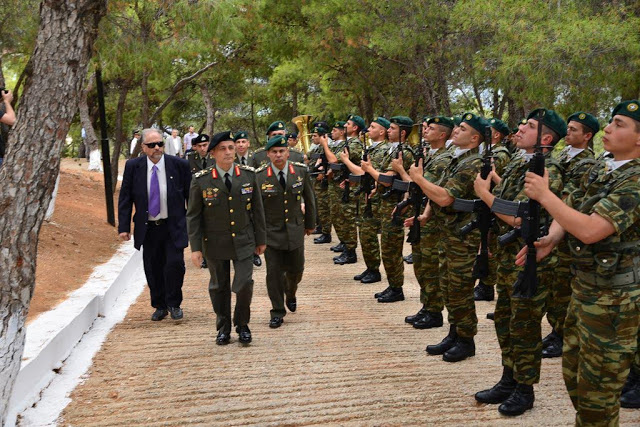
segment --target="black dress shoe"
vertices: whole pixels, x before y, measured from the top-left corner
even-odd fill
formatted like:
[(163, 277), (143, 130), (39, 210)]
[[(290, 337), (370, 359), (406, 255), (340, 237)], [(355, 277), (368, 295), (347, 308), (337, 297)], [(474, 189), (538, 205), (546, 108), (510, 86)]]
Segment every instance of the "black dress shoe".
[(344, 251), (346, 249), (346, 245), (342, 242), (340, 242), (336, 245), (331, 247), (330, 248), (331, 251), (340, 253)]
[(290, 312), (295, 312), (297, 308), (297, 300), (294, 296), (294, 298), (288, 299), (286, 300), (285, 304), (287, 308), (288, 308)]
[(443, 360), (447, 362), (452, 362), (452, 363), (461, 361), (473, 356), (475, 356), (475, 343), (473, 338), (468, 338), (458, 337), (454, 346), (448, 350), (443, 354)]
[(314, 238), (314, 244), (320, 244), (331, 243), (331, 235), (329, 234), (322, 234), (318, 237)]
[(559, 335), (557, 338), (550, 342), (548, 344), (542, 351), (542, 358), (554, 358), (561, 357), (563, 352), (563, 344), (562, 339)]
[(248, 325), (242, 325), (244, 326), (240, 326), (236, 327), (236, 331), (239, 335), (239, 339), (240, 343), (245, 344), (249, 344), (252, 340), (252, 336), (250, 331)]
[(259, 255), (254, 254), (253, 257), (253, 262), (254, 266), (259, 267), (262, 265), (262, 261)]
[(201, 263), (201, 268), (203, 268), (203, 269), (208, 267), (207, 264), (206, 260), (204, 258)]
[(487, 313), (486, 318), (490, 320), (494, 320), (494, 312), (490, 312), (492, 313)]
[(427, 313), (428, 312), (425, 306), (423, 306), (416, 314), (407, 316), (405, 318), (405, 323), (413, 324), (418, 320), (424, 317)]
[(216, 340), (216, 344), (219, 345), (225, 345), (229, 343), (230, 341), (230, 333), (222, 330), (221, 329), (218, 333)]
[(365, 271), (353, 277), (353, 280), (359, 281), (369, 273), (369, 269), (367, 268)]
[(494, 287), (480, 282), (474, 289), (474, 301), (493, 301), (495, 296), (494, 293)]
[(283, 323), (283, 318), (279, 317), (275, 317), (270, 320), (269, 325), (270, 328), (279, 328)]
[(391, 303), (395, 302), (402, 301), (405, 299), (402, 288), (391, 288), (390, 292), (378, 298), (377, 301), (380, 303)]
[(168, 315), (168, 311), (165, 309), (156, 309), (154, 313), (152, 314), (151, 319), (153, 321), (159, 321), (163, 319)]
[(443, 317), (441, 312), (427, 312), (424, 316), (413, 323), (413, 327), (417, 329), (428, 329), (435, 328), (443, 326)]
[(409, 254), (409, 255), (403, 257), (404, 262), (408, 264), (413, 264), (413, 254)]
[(375, 270), (376, 271), (371, 271), (361, 279), (361, 283), (367, 284), (376, 283), (381, 281), (381, 275), (379, 271)]
[(476, 400), (481, 403), (492, 404), (496, 404), (504, 402), (514, 391), (517, 383), (513, 378), (513, 369), (505, 367), (503, 369), (503, 374), (499, 382), (495, 384), (492, 388), (478, 392), (474, 395)]
[(535, 399), (533, 385), (517, 384), (513, 393), (499, 406), (498, 410), (501, 414), (509, 416), (517, 416), (532, 408)]
[(634, 373), (633, 369), (632, 369), (624, 385), (620, 399), (620, 403), (621, 407), (626, 408), (630, 408), (635, 409), (640, 408), (640, 376)]
[(441, 355), (443, 354), (455, 345), (457, 334), (456, 330), (455, 325), (451, 324), (449, 333), (439, 344), (433, 345), (428, 345), (425, 351), (431, 355)]
[(390, 292), (391, 292), (392, 288), (390, 286), (388, 287), (382, 291), (374, 294), (374, 298), (379, 298), (385, 295)]
[(179, 307), (169, 307), (169, 309), (170, 315), (173, 320), (179, 320), (183, 318), (183, 310)]
[(341, 265), (348, 264), (352, 264), (357, 262), (357, 257), (355, 249), (346, 249), (338, 258), (334, 258), (334, 264)]

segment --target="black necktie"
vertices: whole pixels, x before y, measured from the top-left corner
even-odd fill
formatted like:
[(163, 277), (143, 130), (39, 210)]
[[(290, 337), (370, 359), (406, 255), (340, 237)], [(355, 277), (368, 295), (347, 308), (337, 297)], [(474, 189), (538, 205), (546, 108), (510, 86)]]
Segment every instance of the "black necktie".
[(231, 185), (230, 177), (229, 173), (225, 173), (225, 184), (228, 190), (230, 191), (231, 189), (232, 183)]
[(204, 158), (203, 161), (202, 168), (205, 169), (206, 167), (206, 158)]
[(246, 165), (245, 159), (244, 155), (242, 158), (241, 156), (241, 161), (242, 165)]
[(286, 188), (286, 184), (283, 171), (280, 171), (279, 174), (279, 181), (284, 191)]

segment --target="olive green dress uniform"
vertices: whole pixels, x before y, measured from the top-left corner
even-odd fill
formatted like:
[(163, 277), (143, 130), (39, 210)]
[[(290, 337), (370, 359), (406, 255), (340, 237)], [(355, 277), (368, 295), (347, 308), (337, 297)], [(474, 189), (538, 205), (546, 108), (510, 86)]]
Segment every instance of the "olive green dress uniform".
[[(271, 163), (262, 167), (256, 171), (257, 177), (257, 183), (262, 197), (265, 213), (267, 236), (267, 247), (265, 254), (267, 272), (266, 283), (269, 297), (272, 303), (271, 318), (277, 317), (282, 318), (286, 313), (284, 301), (285, 296), (288, 300), (295, 298), (298, 285), (302, 278), (304, 267), (304, 243), (305, 229), (311, 229), (315, 227), (316, 210), (313, 190), (306, 164), (288, 161), (284, 167), (286, 171), (286, 188), (282, 188), (276, 168)], [(305, 206), (305, 212), (300, 208), (303, 202)]]
[(267, 155), (267, 153), (264, 147), (261, 147), (256, 150), (253, 153), (252, 163), (249, 165), (256, 169), (260, 168), (260, 167), (269, 163), (269, 159)]
[(239, 154), (240, 153), (236, 153), (236, 163), (242, 165), (252, 166), (254, 163), (253, 157), (254, 159), (254, 153), (250, 150), (248, 150), (244, 160), (244, 164), (243, 162)]
[(564, 326), (563, 373), (565, 383), (576, 412), (576, 425), (619, 425), (619, 396), (636, 351), (640, 316), (640, 159), (634, 159), (612, 171), (608, 167), (594, 167), (581, 186), (565, 200), (568, 205), (587, 215), (595, 213), (609, 221), (615, 227), (615, 233), (602, 241), (591, 245), (586, 245), (569, 235), (568, 245), (573, 257), (572, 269), (575, 275), (571, 283), (572, 293)]
[(290, 147), (289, 150), (290, 155), (289, 156), (289, 161), (300, 163), (304, 163), (304, 153), (300, 150), (299, 149), (294, 147)]
[[(266, 244), (266, 236), (263, 204), (253, 167), (234, 165), (231, 169), (231, 190), (227, 189), (224, 178), (215, 166), (210, 167), (195, 174), (191, 184), (189, 205), (187, 211), (187, 223), (190, 243), (192, 251), (202, 251), (212, 278), (209, 285), (209, 292), (216, 318), (217, 329), (229, 333), (231, 328), (231, 290), (236, 294), (236, 304), (232, 323), (239, 326), (248, 325), (250, 318), (250, 305), (253, 291), (252, 264), (254, 251), (257, 246)], [(230, 282), (230, 260), (234, 265), (234, 279)]]
[(207, 154), (203, 159), (197, 151), (193, 150), (186, 153), (186, 159), (188, 160), (191, 173), (194, 174), (199, 171), (211, 166), (215, 165), (215, 160)]
[[(381, 231), (381, 219), (380, 212), (381, 200), (379, 192), (375, 192), (369, 201), (371, 208), (371, 215), (365, 215), (366, 198), (361, 201), (360, 210), (360, 220), (359, 235), (362, 253), (367, 269), (371, 271), (378, 271), (381, 263), (379, 235)], [(368, 159), (374, 169), (381, 170), (384, 157), (390, 147), (388, 141), (382, 141), (368, 148)]]

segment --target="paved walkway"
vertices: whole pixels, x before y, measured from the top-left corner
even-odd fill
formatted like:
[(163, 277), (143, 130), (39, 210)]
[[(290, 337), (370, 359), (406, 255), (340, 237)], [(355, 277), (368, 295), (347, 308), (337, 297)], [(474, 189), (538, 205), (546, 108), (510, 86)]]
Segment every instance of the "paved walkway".
[[(188, 265), (184, 291), (184, 319), (180, 324), (167, 319), (156, 323), (149, 320), (152, 311), (146, 291), (131, 308), (125, 320), (113, 330), (103, 348), (97, 355), (85, 382), (74, 391), (71, 404), (64, 410), (62, 424), (78, 426), (97, 425), (158, 426), (197, 425), (305, 425), (309, 424), (408, 425), (507, 425), (548, 426), (573, 425), (574, 413), (563, 385), (559, 358), (543, 362), (542, 382), (536, 388), (536, 401), (534, 409), (515, 419), (499, 416), (496, 406), (476, 404), (472, 394), (492, 385), (501, 374), (498, 346), (492, 322), (484, 318), (494, 303), (477, 303), (480, 321), (476, 357), (452, 365), (425, 353), (426, 343), (438, 343), (449, 328), (419, 331), (404, 323), (404, 317), (419, 309), (418, 288), (411, 266), (406, 266), (405, 301), (391, 304), (378, 304), (372, 294), (386, 287), (385, 282), (367, 286), (351, 279), (364, 269), (362, 261), (354, 265), (334, 266), (327, 245), (313, 245), (310, 236), (307, 240), (307, 269), (298, 294), (298, 311), (287, 315), (283, 326), (275, 331), (268, 327), (270, 305), (265, 288), (265, 266), (254, 270), (255, 288), (250, 327), (255, 341), (247, 348), (242, 348), (234, 332), (231, 344), (225, 347), (215, 345), (215, 325), (207, 290), (207, 274)], [(640, 425), (640, 411), (622, 410), (622, 423), (628, 425)], [(550, 330), (545, 320), (544, 333)]]

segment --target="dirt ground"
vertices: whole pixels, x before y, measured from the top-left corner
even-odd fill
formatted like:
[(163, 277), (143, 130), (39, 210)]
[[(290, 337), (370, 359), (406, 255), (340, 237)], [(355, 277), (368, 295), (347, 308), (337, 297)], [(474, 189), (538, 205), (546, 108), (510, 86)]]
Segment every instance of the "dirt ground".
[[(564, 387), (559, 359), (544, 360), (541, 383), (535, 387), (536, 399), (534, 409), (515, 419), (500, 416), (495, 405), (478, 405), (473, 398), (474, 393), (493, 385), (501, 374), (499, 350), (493, 323), (485, 318), (495, 303), (481, 302), (476, 305), (479, 319), (476, 357), (452, 365), (425, 353), (426, 344), (437, 343), (447, 333), (447, 327), (420, 331), (404, 323), (404, 317), (419, 309), (419, 291), (410, 266), (406, 268), (405, 301), (391, 304), (379, 304), (371, 295), (387, 286), (385, 282), (367, 286), (351, 279), (365, 268), (361, 260), (355, 265), (334, 266), (327, 245), (315, 245), (307, 238), (307, 268), (298, 295), (298, 311), (286, 314), (284, 326), (275, 330), (268, 327), (270, 305), (265, 286), (265, 266), (253, 270), (255, 283), (251, 327), (254, 342), (248, 347), (240, 346), (235, 333), (229, 346), (215, 346), (215, 325), (207, 290), (208, 273), (188, 263), (184, 289), (184, 320), (178, 323), (166, 318), (161, 322), (150, 322), (152, 310), (146, 290), (130, 309), (124, 321), (112, 331), (83, 383), (71, 395), (72, 401), (62, 415), (61, 425), (77, 426), (290, 425), (479, 425), (568, 426), (573, 424), (574, 412)], [(621, 410), (622, 425), (640, 425), (640, 411)], [(549, 327), (545, 320), (543, 332), (548, 333)]]
[[(109, 260), (117, 249), (119, 243), (115, 229), (107, 223), (105, 198), (102, 172), (88, 172), (86, 160), (81, 159), (63, 159), (61, 165), (61, 178), (52, 221), (43, 223), (39, 238), (35, 289), (28, 316), (28, 321), (33, 320), (41, 313), (52, 308), (65, 299), (68, 294), (83, 285), (89, 277), (94, 267)], [(117, 219), (117, 193), (115, 199), (116, 215)], [(120, 167), (120, 175), (123, 169), (123, 163)]]

